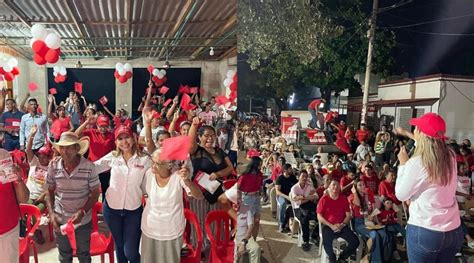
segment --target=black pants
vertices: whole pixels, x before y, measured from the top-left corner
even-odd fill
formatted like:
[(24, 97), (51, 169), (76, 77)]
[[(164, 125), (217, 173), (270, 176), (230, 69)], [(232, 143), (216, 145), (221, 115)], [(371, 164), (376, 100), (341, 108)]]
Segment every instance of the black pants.
[(309, 209), (311, 210), (300, 208), (296, 208), (298, 209), (294, 209), (295, 215), (301, 223), (303, 237), (303, 241), (308, 244), (310, 235), (309, 230), (309, 221), (312, 220), (316, 220), (316, 216), (315, 209)]
[(333, 250), (333, 240), (339, 238), (344, 239), (348, 244), (347, 246), (339, 256), (339, 260), (344, 260), (346, 259), (356, 252), (356, 250), (359, 245), (359, 240), (357, 236), (352, 232), (348, 226), (345, 226), (340, 232), (336, 233), (330, 228), (324, 224), (322, 227), (322, 232), (323, 240), (322, 240), (325, 251), (329, 258), (330, 262), (336, 262), (336, 256)]
[(105, 199), (105, 194), (110, 184), (110, 170), (99, 174), (99, 178), (101, 186), (102, 196), (102, 203)]

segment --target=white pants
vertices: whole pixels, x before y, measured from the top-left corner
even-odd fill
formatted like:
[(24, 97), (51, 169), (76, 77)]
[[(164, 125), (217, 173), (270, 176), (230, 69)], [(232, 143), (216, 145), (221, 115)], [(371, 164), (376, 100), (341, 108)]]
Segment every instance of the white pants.
[(17, 263), (19, 260), (19, 225), (16, 226), (16, 227), (6, 233), (0, 235), (0, 250), (1, 260), (2, 262), (11, 263)]

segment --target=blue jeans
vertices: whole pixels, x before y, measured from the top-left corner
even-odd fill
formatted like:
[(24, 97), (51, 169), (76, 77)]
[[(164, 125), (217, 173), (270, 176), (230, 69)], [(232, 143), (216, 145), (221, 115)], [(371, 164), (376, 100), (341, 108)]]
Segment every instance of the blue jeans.
[(116, 256), (119, 263), (134, 262), (140, 262), (139, 246), (141, 237), (141, 220), (143, 209), (142, 207), (132, 211), (128, 210), (116, 210), (109, 207), (105, 201), (103, 204), (103, 213), (104, 219), (108, 226), (114, 239)]
[(367, 229), (364, 222), (364, 218), (354, 218), (354, 228), (357, 233), (367, 238), (372, 239), (372, 243), (371, 258), (371, 262), (383, 262), (382, 252), (383, 248), (388, 242), (388, 237), (385, 229), (371, 230)]
[(400, 224), (396, 223), (394, 224), (392, 224), (386, 225), (386, 231), (390, 233), (394, 233), (396, 235), (398, 233), (400, 233), (405, 240), (406, 238), (406, 231)]
[(421, 227), (408, 224), (407, 227), (407, 249), (409, 262), (413, 263), (422, 262), (428, 262), (432, 263), (437, 262), (451, 262), (455, 256), (456, 253), (460, 251), (464, 238), (461, 226), (453, 230), (446, 232), (441, 232), (428, 229)]
[(288, 205), (287, 199), (281, 196), (277, 196), (278, 209), (279, 213), (279, 219), (278, 217), (279, 223), (279, 227), (282, 228), (286, 227), (287, 222), (288, 224), (288, 219), (286, 219), (286, 211), (289, 204)]
[(313, 109), (308, 108), (308, 110), (310, 113), (312, 118), (311, 118), (309, 126), (313, 129), (318, 127), (318, 120), (317, 115), (315, 110)]

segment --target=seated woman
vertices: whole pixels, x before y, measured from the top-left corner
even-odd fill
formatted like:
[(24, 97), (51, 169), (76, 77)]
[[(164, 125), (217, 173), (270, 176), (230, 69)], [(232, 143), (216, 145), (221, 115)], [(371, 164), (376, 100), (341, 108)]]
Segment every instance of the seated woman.
[(383, 258), (382, 253), (384, 245), (386, 245), (388, 241), (385, 229), (371, 230), (367, 228), (368, 222), (372, 223), (377, 222), (377, 218), (372, 216), (372, 214), (376, 208), (375, 198), (373, 193), (370, 188), (366, 187), (364, 182), (356, 178), (352, 189), (352, 193), (348, 198), (353, 214), (353, 226), (355, 231), (360, 235), (367, 238), (367, 246), (369, 253), (366, 257), (367, 260), (370, 253), (370, 260), (374, 262), (382, 262)]
[(143, 213), (141, 225), (142, 230), (141, 257), (142, 262), (179, 262), (182, 243), (182, 235), (186, 225), (184, 216), (183, 189), (191, 196), (196, 199), (201, 200), (204, 198), (202, 193), (198, 186), (191, 181), (191, 175), (189, 170), (185, 164), (180, 166), (176, 161), (170, 160), (162, 161), (159, 157), (161, 153), (161, 149), (157, 149), (152, 155), (153, 166), (146, 173), (142, 185), (142, 190), (148, 194), (148, 200)]
[[(349, 204), (346, 197), (340, 193), (340, 187), (338, 181), (332, 180), (328, 189), (328, 194), (321, 197), (317, 207), (317, 215), (318, 219), (322, 225), (322, 240), (325, 251), (329, 258), (330, 262), (343, 261), (350, 257), (356, 250), (359, 245), (359, 240), (349, 227), (348, 225), (351, 217), (350, 214)], [(333, 241), (338, 238), (343, 238), (348, 244), (337, 260), (332, 246)]]

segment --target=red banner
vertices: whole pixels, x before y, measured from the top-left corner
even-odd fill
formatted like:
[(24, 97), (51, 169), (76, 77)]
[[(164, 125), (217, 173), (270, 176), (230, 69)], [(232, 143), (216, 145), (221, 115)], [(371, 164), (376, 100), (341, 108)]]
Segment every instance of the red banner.
[(295, 140), (295, 142), (297, 138), (298, 124), (300, 119), (297, 117), (281, 117), (281, 127), (282, 137), (288, 140)]
[(326, 136), (325, 136), (324, 132), (313, 129), (306, 129), (306, 133), (310, 144), (317, 144), (315, 145), (327, 144)]

